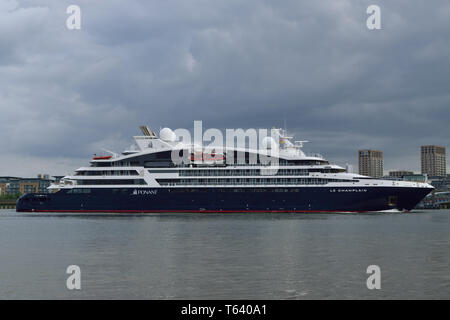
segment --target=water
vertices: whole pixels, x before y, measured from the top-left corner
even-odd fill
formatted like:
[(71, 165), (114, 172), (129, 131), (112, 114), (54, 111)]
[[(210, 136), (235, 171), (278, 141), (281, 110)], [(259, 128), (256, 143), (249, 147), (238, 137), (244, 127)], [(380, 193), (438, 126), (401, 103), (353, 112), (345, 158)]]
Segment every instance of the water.
[[(450, 210), (418, 211), (411, 213), (355, 214), (193, 214), (101, 215), (71, 214), (20, 214), (10, 210), (0, 210), (0, 299), (267, 299), (450, 299)], [(74, 264), (81, 267), (81, 291), (66, 289), (66, 267)], [(381, 269), (381, 290), (368, 290), (366, 285), (368, 265), (378, 265)]]

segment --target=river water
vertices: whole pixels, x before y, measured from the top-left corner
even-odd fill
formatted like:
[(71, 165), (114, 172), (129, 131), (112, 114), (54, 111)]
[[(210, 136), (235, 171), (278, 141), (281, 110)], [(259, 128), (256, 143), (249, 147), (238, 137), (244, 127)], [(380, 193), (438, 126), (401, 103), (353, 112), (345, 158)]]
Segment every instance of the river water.
[[(43, 214), (17, 213), (13, 210), (0, 210), (0, 299), (450, 299), (450, 210), (417, 210), (411, 213), (335, 214), (258, 214), (254, 213), (230, 214), (149, 214), (142, 215), (76, 214)], [(68, 265), (78, 265), (81, 271), (81, 290), (69, 290), (66, 286)], [(381, 289), (369, 290), (366, 285), (368, 265), (376, 265), (380, 268)]]

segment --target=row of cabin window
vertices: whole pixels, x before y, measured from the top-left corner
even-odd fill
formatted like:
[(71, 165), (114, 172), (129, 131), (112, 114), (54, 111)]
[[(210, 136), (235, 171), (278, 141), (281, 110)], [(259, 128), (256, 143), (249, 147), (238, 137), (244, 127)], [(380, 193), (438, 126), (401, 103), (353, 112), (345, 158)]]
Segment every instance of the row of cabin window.
[(212, 189), (206, 188), (177, 188), (173, 189), (168, 189), (168, 192), (181, 193), (190, 192), (195, 193), (206, 192), (210, 192), (233, 193), (239, 193), (248, 192), (252, 193), (271, 192), (300, 192), (300, 189), (296, 188), (273, 188), (269, 189), (265, 188), (216, 188)]
[[(239, 169), (233, 170), (225, 169), (223, 170), (183, 170), (179, 171), (179, 176), (233, 176), (254, 175), (252, 176), (261, 175), (272, 175), (283, 176), (290, 175), (303, 176), (307, 176), (311, 173), (337, 173), (343, 171), (338, 169), (283, 169), (273, 170), (273, 172), (265, 172), (259, 169), (251, 169), (247, 170), (243, 169)], [(155, 174), (158, 171), (154, 171)]]
[(80, 171), (75, 174), (78, 176), (134, 176), (139, 174), (136, 170), (110, 170), (108, 171)]
[[(287, 178), (277, 179), (246, 179), (242, 178), (240, 179), (178, 179), (157, 179), (157, 182), (164, 186), (171, 185), (227, 185), (246, 184), (250, 185), (259, 184), (297, 184), (301, 185), (318, 184), (326, 184), (330, 182), (349, 182), (349, 180), (337, 179), (322, 179), (318, 178), (306, 179), (291, 179)], [(355, 182), (354, 179), (350, 181)]]
[(141, 179), (137, 179), (131, 180), (128, 179), (124, 180), (120, 179), (113, 180), (115, 179), (109, 179), (107, 180), (80, 180), (79, 179), (78, 184), (83, 185), (146, 185), (146, 184), (145, 180)]

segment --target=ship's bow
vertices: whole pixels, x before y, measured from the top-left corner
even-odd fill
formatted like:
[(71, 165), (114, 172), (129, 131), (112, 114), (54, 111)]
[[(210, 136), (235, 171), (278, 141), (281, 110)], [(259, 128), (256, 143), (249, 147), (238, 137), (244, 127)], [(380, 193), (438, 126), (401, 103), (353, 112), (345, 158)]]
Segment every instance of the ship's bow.
[(397, 208), (400, 210), (404, 210), (409, 211), (415, 208), (419, 202), (423, 200), (428, 194), (434, 190), (434, 187), (426, 183), (423, 183), (419, 185), (406, 186), (399, 192)]

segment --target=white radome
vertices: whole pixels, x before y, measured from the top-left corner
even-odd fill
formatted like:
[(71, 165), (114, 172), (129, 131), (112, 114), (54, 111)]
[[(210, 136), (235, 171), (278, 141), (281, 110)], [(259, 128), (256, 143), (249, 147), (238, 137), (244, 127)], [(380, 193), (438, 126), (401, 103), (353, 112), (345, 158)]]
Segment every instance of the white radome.
[(275, 141), (272, 137), (265, 137), (262, 141), (262, 149), (277, 149), (278, 147), (277, 143)]
[(169, 128), (166, 127), (160, 130), (160, 139), (167, 142), (172, 142), (176, 141), (176, 135), (174, 131)]

